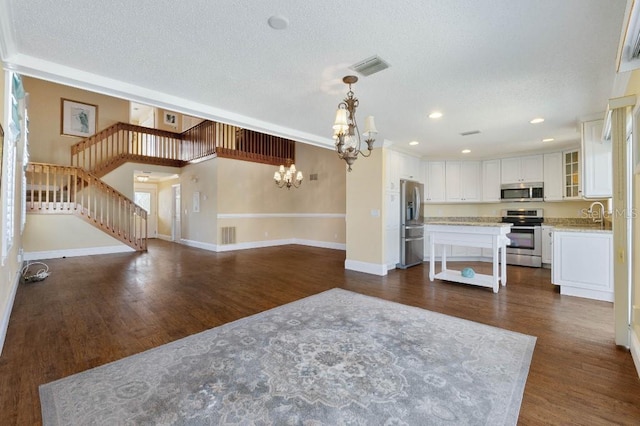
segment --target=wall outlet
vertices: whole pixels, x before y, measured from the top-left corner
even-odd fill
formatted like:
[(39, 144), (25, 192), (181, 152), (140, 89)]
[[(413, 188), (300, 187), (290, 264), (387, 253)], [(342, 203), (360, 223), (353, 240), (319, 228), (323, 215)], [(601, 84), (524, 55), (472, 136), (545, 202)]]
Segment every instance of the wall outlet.
[(264, 234), (265, 237), (268, 237), (269, 234), (268, 231), (265, 231)]

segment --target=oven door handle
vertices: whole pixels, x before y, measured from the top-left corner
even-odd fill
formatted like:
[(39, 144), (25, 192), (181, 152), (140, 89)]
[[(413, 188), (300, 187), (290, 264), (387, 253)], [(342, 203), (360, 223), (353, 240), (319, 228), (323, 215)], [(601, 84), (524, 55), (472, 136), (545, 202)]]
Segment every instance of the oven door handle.
[(541, 229), (541, 227), (537, 226), (524, 226), (514, 225), (513, 227), (512, 225), (511, 231), (515, 230), (513, 229), (524, 230), (532, 230)]

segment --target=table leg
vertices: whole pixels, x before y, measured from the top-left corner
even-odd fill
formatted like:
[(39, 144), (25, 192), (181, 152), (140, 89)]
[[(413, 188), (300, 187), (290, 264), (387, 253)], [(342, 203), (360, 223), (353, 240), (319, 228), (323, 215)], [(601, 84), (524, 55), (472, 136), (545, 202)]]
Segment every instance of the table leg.
[(501, 260), (501, 282), (502, 286), (506, 286), (507, 282), (506, 258), (506, 242), (502, 241), (500, 242)]
[(435, 249), (434, 238), (430, 237), (428, 237), (430, 241), (429, 243), (430, 249), (430, 257), (429, 274), (429, 278), (433, 283), (435, 276)]
[(446, 271), (447, 269), (447, 245), (443, 245), (442, 247), (441, 266), (442, 271)]
[(498, 242), (496, 236), (493, 240), (492, 249), (493, 265), (493, 274), (492, 278), (493, 284), (493, 292), (497, 294), (499, 287), (498, 254)]

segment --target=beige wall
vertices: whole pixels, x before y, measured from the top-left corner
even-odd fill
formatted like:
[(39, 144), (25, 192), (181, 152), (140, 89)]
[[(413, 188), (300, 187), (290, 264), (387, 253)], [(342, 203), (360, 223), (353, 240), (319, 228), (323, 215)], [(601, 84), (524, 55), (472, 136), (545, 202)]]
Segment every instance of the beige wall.
[(29, 214), (23, 236), (23, 249), (26, 253), (100, 247), (126, 246), (119, 241), (73, 215), (59, 215)]
[[(210, 244), (216, 244), (217, 204), (217, 188), (220, 184), (217, 179), (217, 171), (219, 167), (219, 159), (212, 159), (187, 166), (182, 169), (180, 178), (181, 192), (181, 238), (191, 241)], [(193, 209), (195, 192), (200, 192), (200, 211), (194, 213)]]
[(158, 183), (157, 187), (158, 191), (158, 236), (171, 237), (172, 233), (172, 205), (173, 197), (172, 186), (180, 183), (179, 177), (174, 179), (166, 180)]
[[(339, 160), (333, 151), (302, 144), (296, 144), (296, 168), (303, 172), (304, 178), (301, 188), (286, 189), (277, 187), (272, 179), (277, 166), (220, 158), (212, 160), (217, 163), (217, 190), (218, 214), (231, 216), (218, 219), (217, 230), (223, 227), (236, 227), (236, 243), (243, 243), (289, 239), (294, 238), (321, 242), (345, 244), (345, 219), (334, 215), (344, 215), (346, 211), (345, 190), (346, 179), (343, 162)], [(183, 197), (193, 197), (188, 188), (183, 187)], [(317, 180), (311, 181), (309, 176), (317, 173)], [(222, 244), (219, 234), (214, 244)]]
[(78, 137), (61, 135), (61, 102), (62, 98), (97, 106), (97, 115), (98, 121), (96, 126), (98, 131), (118, 122), (129, 122), (129, 102), (124, 100), (28, 77), (23, 77), (25, 89), (30, 95), (30, 140), (31, 162), (44, 162), (65, 165), (70, 165), (70, 147), (82, 139)]
[[(383, 149), (375, 149), (369, 158), (359, 158), (352, 167), (353, 171), (347, 172), (346, 197), (346, 212), (347, 216), (346, 227), (346, 257), (348, 261), (362, 262), (375, 265), (384, 265), (384, 249), (385, 245), (383, 233), (384, 227), (383, 191), (384, 187), (384, 176)], [(373, 216), (371, 211), (376, 211), (379, 216)]]

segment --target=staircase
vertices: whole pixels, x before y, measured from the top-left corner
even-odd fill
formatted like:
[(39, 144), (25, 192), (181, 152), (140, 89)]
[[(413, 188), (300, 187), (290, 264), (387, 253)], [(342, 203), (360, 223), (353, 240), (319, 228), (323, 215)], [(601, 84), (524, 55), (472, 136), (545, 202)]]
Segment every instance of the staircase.
[(146, 251), (147, 245), (147, 212), (118, 191), (102, 181), (96, 176), (80, 168), (71, 166), (63, 166), (40, 163), (28, 163), (26, 171), (27, 182), (26, 197), (26, 209), (27, 213), (52, 214), (73, 214), (138, 251)]
[(103, 182), (100, 178), (127, 162), (179, 167), (218, 156), (268, 164), (279, 165), (295, 159), (295, 142), (290, 140), (210, 121), (205, 121), (182, 133), (177, 133), (142, 127), (126, 123), (117, 123), (76, 144), (71, 147), (71, 166), (40, 163), (28, 163), (26, 171), (26, 213), (47, 214), (73, 214), (138, 251), (147, 251), (147, 212), (114, 188)]

